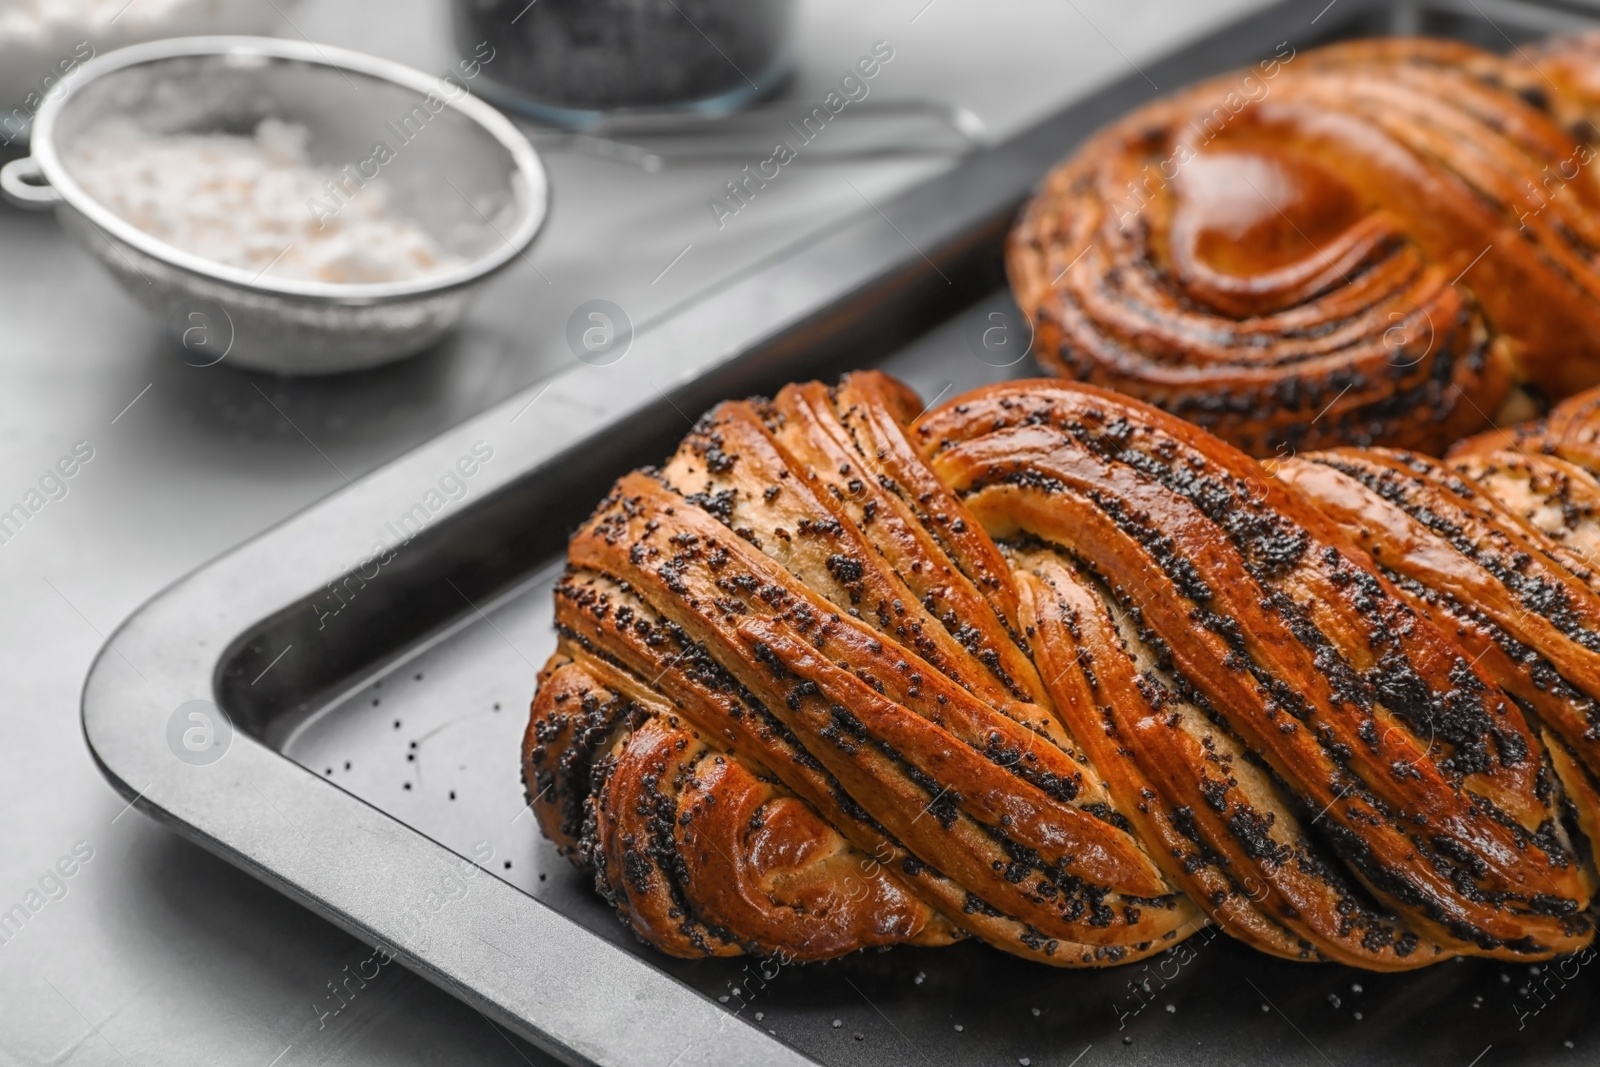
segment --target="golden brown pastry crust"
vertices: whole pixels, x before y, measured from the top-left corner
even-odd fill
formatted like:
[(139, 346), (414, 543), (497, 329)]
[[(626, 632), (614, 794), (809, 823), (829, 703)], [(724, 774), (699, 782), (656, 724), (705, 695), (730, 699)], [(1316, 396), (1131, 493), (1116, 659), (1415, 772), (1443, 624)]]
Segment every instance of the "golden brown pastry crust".
[(1345, 444), (1381, 444), (1437, 453), (1458, 437), (1488, 425), (1519, 385), (1554, 399), (1600, 383), (1600, 182), (1594, 177), (1591, 116), (1600, 97), (1600, 37), (1583, 37), (1500, 57), (1456, 42), (1416, 39), (1359, 41), (1277, 58), (1152, 103), (1103, 130), (1048, 176), (1011, 234), (1007, 262), (1016, 300), (1035, 325), (1034, 355), (1053, 373), (1117, 389), (1182, 415), (1257, 456)]
[(1387, 450), (1341, 450), (1304, 456), (1285, 464), (1279, 474), (1349, 530), (1412, 604), (1447, 630), (1505, 691), (1563, 738), (1587, 765), (1600, 767), (1600, 595), (1549, 538), (1460, 474), (1431, 458)]
[[(1173, 945), (1208, 921), (1275, 956), (1400, 970), (1461, 954), (1540, 960), (1590, 941), (1587, 833), (1600, 824), (1600, 743), (1587, 736), (1599, 594), (1550, 550), (1561, 545), (1447, 468), (1389, 452), (1330, 453), (1267, 469), (1201, 429), (1136, 401), (1081, 385), (1036, 380), (979, 389), (924, 414), (914, 393), (872, 371), (715, 408), (664, 466), (625, 476), (573, 539), (555, 599), (560, 648), (542, 673), (524, 748), (524, 774), (540, 825), (648, 942), (681, 956), (758, 952), (805, 960), (898, 943), (937, 945), (968, 936), (1056, 966), (1092, 966), (1133, 960)], [(1452, 552), (1491, 575), (1464, 595), (1494, 600), (1475, 615), (1434, 593)], [(1563, 611), (1518, 615), (1503, 570), (1514, 563), (1526, 580), (1560, 585)], [(1387, 538), (1420, 538), (1406, 524), (1445, 513), (1467, 537), (1428, 527), (1445, 548), (1419, 563), (1397, 558)], [(1377, 532), (1348, 528), (1374, 500), (1397, 510)], [(1353, 481), (1346, 467), (1405, 483), (1398, 494)], [(1545, 657), (1519, 659), (1506, 634)]]

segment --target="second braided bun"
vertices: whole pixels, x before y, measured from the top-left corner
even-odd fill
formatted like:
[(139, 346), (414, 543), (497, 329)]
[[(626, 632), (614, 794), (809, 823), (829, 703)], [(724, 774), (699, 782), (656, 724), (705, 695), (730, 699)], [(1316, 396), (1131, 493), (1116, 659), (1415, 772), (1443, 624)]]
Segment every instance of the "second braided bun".
[(1600, 96), (1600, 36), (1560, 39), (1506, 58), (1449, 40), (1405, 39), (1358, 41), (1296, 55), (1285, 46), (1274, 59), (1152, 103), (1102, 131), (1048, 177), (1011, 235), (1007, 264), (1018, 303), (1036, 326), (1035, 355), (1052, 372), (1125, 392), (1185, 417), (1257, 456), (1345, 444), (1397, 446), (1437, 454), (1462, 435), (1534, 414), (1537, 404), (1600, 384), (1600, 182), (1595, 179), (1592, 113)]

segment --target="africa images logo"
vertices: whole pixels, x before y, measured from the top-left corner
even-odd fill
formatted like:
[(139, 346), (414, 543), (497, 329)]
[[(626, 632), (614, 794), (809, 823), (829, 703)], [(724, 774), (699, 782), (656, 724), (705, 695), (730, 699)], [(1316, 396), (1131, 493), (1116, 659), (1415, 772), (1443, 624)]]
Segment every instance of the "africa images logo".
[(168, 718), (166, 736), (169, 749), (182, 762), (196, 766), (205, 766), (216, 762), (225, 754), (231, 743), (233, 732), (230, 720), (218, 705), (208, 700), (198, 699), (179, 705)]

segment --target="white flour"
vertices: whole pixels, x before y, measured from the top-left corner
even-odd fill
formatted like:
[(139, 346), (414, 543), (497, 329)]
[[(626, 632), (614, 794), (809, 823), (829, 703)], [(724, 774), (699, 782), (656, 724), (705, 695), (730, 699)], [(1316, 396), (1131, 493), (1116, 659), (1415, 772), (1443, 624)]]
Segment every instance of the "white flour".
[(390, 213), (388, 191), (381, 180), (370, 180), (334, 214), (319, 221), (307, 205), (312, 198), (325, 198), (324, 184), (338, 172), (308, 163), (305, 128), (270, 119), (261, 122), (253, 138), (222, 134), (150, 136), (125, 121), (108, 121), (85, 132), (65, 155), (69, 171), (91, 196), (142, 230), (174, 246), (216, 262), (281, 278), (353, 284), (408, 280), (457, 266), (465, 261), (445, 253), (417, 223)]

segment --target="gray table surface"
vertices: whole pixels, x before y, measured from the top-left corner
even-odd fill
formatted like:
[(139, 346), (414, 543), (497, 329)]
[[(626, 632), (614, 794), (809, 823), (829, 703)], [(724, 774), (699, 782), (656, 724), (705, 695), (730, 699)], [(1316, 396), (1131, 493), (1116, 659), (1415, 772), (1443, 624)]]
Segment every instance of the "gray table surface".
[[(638, 324), (666, 314), (832, 221), (861, 212), (939, 167), (939, 162), (858, 162), (799, 166), (720, 231), (704, 203), (737, 168), (724, 162), (674, 166), (656, 173), (571, 153), (550, 155), (555, 211), (534, 255), (497, 281), (456, 338), (402, 366), (331, 380), (293, 380), (185, 365), (168, 352), (145, 314), (47, 217), (0, 208), (0, 509), (20, 500), (56, 459), (86, 441), (94, 457), (0, 555), (0, 912), (27, 897), (58, 859), (76, 849), (93, 855), (0, 951), (0, 1065), (542, 1063), (544, 1058), (416, 977), (392, 968), (324, 1026), (312, 1005), (344, 967), (366, 959), (370, 950), (236, 870), (127, 810), (95, 770), (81, 737), (78, 690), (103, 636), (150, 595), (185, 572), (570, 360), (562, 335), (567, 314), (596, 296), (620, 303)], [(1001, 137), (1255, 2), (1251, 0), (868, 0), (803, 0), (797, 35), (800, 72), (785, 98), (810, 102), (878, 39), (897, 52), (873, 87), (881, 99), (937, 99), (965, 105)], [(284, 33), (383, 54), (441, 74), (452, 60), (441, 0), (309, 0), (286, 10)]]

